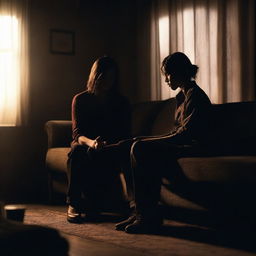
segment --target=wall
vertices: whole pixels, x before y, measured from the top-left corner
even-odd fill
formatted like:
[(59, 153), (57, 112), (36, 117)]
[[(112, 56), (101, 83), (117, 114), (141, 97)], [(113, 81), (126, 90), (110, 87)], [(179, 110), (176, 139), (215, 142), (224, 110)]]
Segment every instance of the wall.
[(151, 7), (152, 3), (148, 0), (138, 0), (136, 9), (137, 13), (137, 35), (138, 35), (136, 43), (137, 56), (137, 68), (138, 72), (137, 81), (138, 87), (136, 91), (136, 98), (139, 101), (146, 101), (151, 100), (151, 87), (150, 89), (151, 81), (151, 75), (150, 77), (151, 69), (151, 50), (152, 46), (151, 41), (151, 26), (152, 28), (151, 19)]
[[(137, 77), (136, 70), (136, 15), (135, 0), (112, 1), (96, 0), (91, 1), (55, 0), (30, 0), (30, 103), (29, 125), (25, 127), (0, 127), (0, 152), (1, 156), (0, 167), (0, 199), (9, 202), (40, 202), (47, 199), (47, 175), (44, 168), (44, 159), (47, 145), (44, 124), (49, 119), (70, 119), (70, 108), (72, 97), (84, 88), (93, 61), (98, 57), (104, 54), (108, 54), (116, 59), (120, 66), (121, 72), (121, 90), (132, 101), (136, 101), (136, 83)], [(75, 31), (75, 55), (50, 54), (49, 46), (50, 29), (59, 29)]]

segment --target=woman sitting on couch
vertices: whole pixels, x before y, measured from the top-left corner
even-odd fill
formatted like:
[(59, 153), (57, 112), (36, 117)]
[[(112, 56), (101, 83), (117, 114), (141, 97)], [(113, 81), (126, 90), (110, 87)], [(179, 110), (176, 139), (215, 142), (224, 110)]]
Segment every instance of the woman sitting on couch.
[[(107, 157), (98, 159), (98, 152), (107, 145), (115, 143), (130, 136), (130, 105), (126, 98), (121, 95), (118, 91), (118, 67), (115, 61), (109, 57), (105, 56), (96, 60), (92, 66), (88, 81), (86, 90), (78, 94), (73, 98), (72, 107), (72, 121), (73, 141), (71, 145), (71, 151), (68, 156), (68, 182), (67, 201), (68, 207), (67, 218), (68, 222), (77, 223), (94, 218), (99, 210), (103, 195), (107, 189), (113, 186), (110, 181), (118, 174), (116, 163)], [(86, 219), (82, 218), (82, 213), (85, 213)]]

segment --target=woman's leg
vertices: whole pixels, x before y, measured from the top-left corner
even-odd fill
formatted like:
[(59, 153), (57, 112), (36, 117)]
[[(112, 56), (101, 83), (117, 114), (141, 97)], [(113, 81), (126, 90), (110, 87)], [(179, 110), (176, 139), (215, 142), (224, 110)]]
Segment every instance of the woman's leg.
[[(125, 178), (127, 187), (127, 190), (130, 196), (130, 188), (128, 180), (130, 169), (130, 167), (128, 171), (128, 167), (130, 164), (130, 148), (132, 143), (130, 141), (130, 147), (127, 143), (109, 145), (100, 150), (96, 151), (92, 151), (89, 153), (91, 161), (93, 164), (93, 171), (94, 175), (91, 176), (91, 181), (95, 186), (89, 191), (84, 193), (86, 195), (93, 192), (94, 203), (98, 202), (100, 206), (101, 205), (107, 209), (112, 207), (116, 207), (122, 212), (127, 212), (128, 208), (126, 207), (128, 206), (127, 201), (125, 202), (127, 196), (124, 192), (121, 182), (120, 177), (120, 172), (124, 173)], [(89, 187), (88, 185), (85, 189)], [(101, 202), (105, 200), (105, 202)]]
[(70, 205), (81, 211), (91, 215), (99, 211), (99, 210), (104, 193), (105, 184), (111, 175), (114, 170), (110, 169), (110, 160), (104, 152), (94, 150), (90, 149), (86, 146), (81, 145), (77, 143), (72, 145), (72, 149), (69, 155), (68, 164), (68, 180), (67, 203)]
[(88, 160), (87, 151), (88, 147), (86, 146), (81, 145), (77, 144), (73, 144), (72, 147), (71, 151), (69, 154), (69, 156), (67, 164), (67, 175), (68, 181), (67, 198), (67, 202), (68, 204), (79, 208), (81, 205), (82, 200), (82, 196), (83, 180), (84, 180), (86, 165), (88, 168)]
[(85, 175), (85, 169), (88, 164), (88, 160), (87, 151), (88, 147), (80, 145), (77, 142), (72, 145), (71, 151), (68, 156), (67, 169), (68, 186), (67, 193), (67, 202), (68, 206), (67, 221), (74, 223), (78, 223), (82, 222), (81, 213), (83, 212), (82, 195), (83, 182)]
[[(110, 145), (98, 151), (92, 150), (88, 151), (88, 147), (82, 146), (78, 144), (73, 145), (72, 149), (69, 155), (68, 166), (68, 182), (67, 202), (68, 204), (79, 208), (83, 197), (85, 209), (85, 213), (92, 212), (101, 208), (101, 206), (107, 191), (111, 192), (115, 189), (116, 193), (122, 193), (122, 189), (117, 184), (118, 180), (117, 179), (121, 171), (123, 172), (126, 179), (128, 193), (131, 195), (131, 181), (130, 158), (130, 148), (132, 144), (132, 141), (119, 144)], [(112, 201), (110, 197), (106, 199)], [(120, 195), (119, 198), (120, 198), (124, 195)], [(114, 196), (116, 197), (118, 200), (118, 196)]]

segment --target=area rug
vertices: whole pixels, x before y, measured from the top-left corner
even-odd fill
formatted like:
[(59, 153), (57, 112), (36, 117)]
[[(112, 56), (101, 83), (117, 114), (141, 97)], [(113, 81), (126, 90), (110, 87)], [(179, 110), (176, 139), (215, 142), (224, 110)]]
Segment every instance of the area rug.
[(57, 210), (44, 208), (32, 208), (27, 209), (25, 217), (25, 223), (41, 225), (54, 228), (64, 233), (80, 237), (86, 239), (90, 239), (96, 241), (100, 241), (135, 250), (146, 255), (166, 256), (173, 255), (185, 256), (192, 255), (203, 256), (210, 255), (239, 256), (256, 255), (250, 248), (250, 244), (245, 246), (245, 248), (236, 248), (236, 246), (229, 246), (232, 244), (237, 245), (236, 241), (232, 241), (235, 243), (227, 243), (230, 238), (211, 229), (169, 220), (165, 220), (164, 226), (158, 233), (152, 234), (142, 234), (136, 235), (114, 230), (114, 224), (119, 220), (116, 218), (112, 218), (108, 217), (103, 221), (97, 223), (75, 224), (71, 224), (66, 221), (66, 213)]

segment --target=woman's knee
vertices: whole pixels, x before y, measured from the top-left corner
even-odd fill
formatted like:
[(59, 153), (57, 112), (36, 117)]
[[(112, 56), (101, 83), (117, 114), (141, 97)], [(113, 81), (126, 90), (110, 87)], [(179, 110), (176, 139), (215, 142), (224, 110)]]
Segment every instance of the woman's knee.
[(76, 144), (72, 149), (74, 153), (86, 153), (88, 148), (88, 147), (84, 145)]
[(87, 151), (88, 147), (83, 145), (77, 144), (75, 144), (72, 148), (70, 154), (69, 152), (69, 157), (70, 159), (74, 159), (86, 157), (87, 153)]

